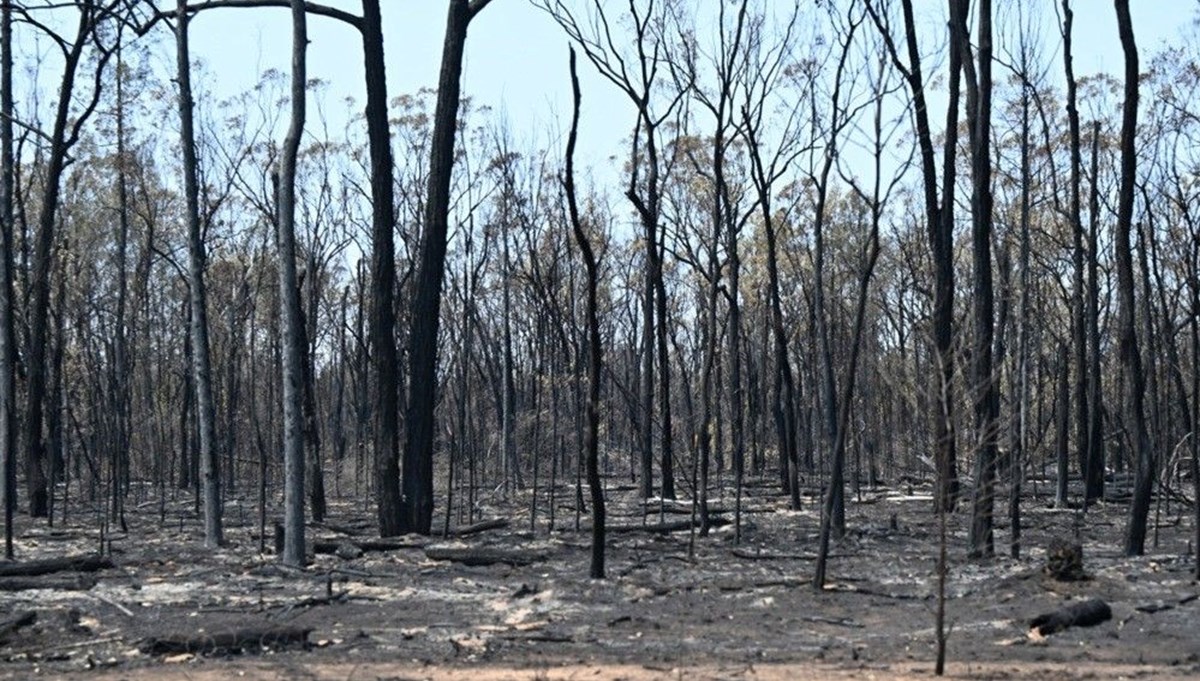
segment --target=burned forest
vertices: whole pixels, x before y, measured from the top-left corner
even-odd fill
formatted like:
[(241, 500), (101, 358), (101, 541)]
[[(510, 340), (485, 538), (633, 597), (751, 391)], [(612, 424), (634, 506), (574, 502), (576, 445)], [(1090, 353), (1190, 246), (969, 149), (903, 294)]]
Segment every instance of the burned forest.
[(1200, 670), (1200, 5), (1064, 0), (438, 0), (0, 0), (0, 510), (0, 679), (503, 679), (1196, 678)]

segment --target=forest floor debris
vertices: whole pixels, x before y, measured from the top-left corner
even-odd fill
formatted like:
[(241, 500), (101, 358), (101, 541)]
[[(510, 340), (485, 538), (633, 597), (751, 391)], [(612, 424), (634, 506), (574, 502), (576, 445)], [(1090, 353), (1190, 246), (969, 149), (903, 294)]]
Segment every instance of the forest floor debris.
[[(810, 587), (818, 516), (810, 497), (802, 511), (787, 510), (787, 497), (757, 486), (746, 496), (742, 543), (727, 526), (704, 536), (689, 527), (671, 533), (629, 532), (609, 537), (609, 580), (588, 579), (589, 533), (568, 527), (572, 509), (560, 506), (552, 534), (544, 509), (530, 530), (528, 497), (516, 497), (429, 539), (374, 540), (366, 508), (333, 501), (329, 522), (309, 531), (325, 543), (305, 571), (281, 568), (271, 554), (259, 555), (258, 524), (228, 524), (228, 546), (206, 551), (190, 499), (177, 500), (161, 520), (156, 505), (129, 514), (129, 534), (107, 534), (105, 563), (64, 561), (100, 545), (92, 517), (72, 519), (47, 543), (44, 527), (18, 516), (18, 554), (26, 565), (67, 565), (19, 591), (0, 593), (0, 622), (19, 621), (0, 641), (0, 678), (187, 678), (436, 679), (722, 679), (927, 678), (932, 675), (935, 543), (930, 505), (891, 490), (862, 491), (874, 503), (847, 505), (847, 534), (834, 548), (827, 587), (818, 593)], [(1051, 510), (1048, 497), (1026, 501), (1022, 557), (967, 561), (965, 513), (951, 517), (948, 617), (950, 678), (1186, 678), (1200, 676), (1200, 604), (1189, 543), (1192, 531), (1189, 508), (1164, 504), (1150, 556), (1123, 557), (1118, 537), (1128, 507), (1115, 502), (1093, 505), (1077, 539), (1086, 551), (1088, 580), (1061, 582), (1044, 573), (1048, 549), (1075, 517)], [(1066, 628), (1039, 642), (1027, 640), (1030, 613), (1049, 612), (1099, 598), (1111, 608), (1112, 619), (1093, 626)], [(616, 517), (634, 517), (649, 508), (628, 491), (609, 495)], [(1003, 553), (1008, 528), (1000, 526), (996, 542)], [(735, 501), (714, 491), (712, 497), (730, 509)], [(349, 544), (374, 550), (337, 550)]]

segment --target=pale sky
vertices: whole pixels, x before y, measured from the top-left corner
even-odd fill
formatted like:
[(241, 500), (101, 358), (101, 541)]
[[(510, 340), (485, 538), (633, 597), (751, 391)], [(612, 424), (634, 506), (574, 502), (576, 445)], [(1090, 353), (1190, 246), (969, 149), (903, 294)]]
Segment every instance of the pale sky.
[[(567, 67), (567, 38), (555, 23), (529, 0), (494, 0), (471, 24), (466, 53), (463, 90), (477, 105), (504, 112), (518, 149), (561, 143), (571, 108)], [(198, 87), (214, 86), (220, 99), (252, 89), (267, 68), (289, 73), (291, 38), (287, 8), (240, 9), (202, 11), (191, 25), (192, 57), (205, 62), (209, 76)], [(436, 86), (447, 7), (445, 0), (381, 0), (390, 97)], [(598, 75), (581, 55), (580, 72), (584, 100), (579, 153), (579, 166), (596, 168), (600, 179), (611, 175), (605, 160), (614, 156), (622, 162), (628, 152), (622, 142), (630, 133), (634, 113), (625, 96)], [(360, 108), (364, 99), (361, 42), (357, 31), (333, 19), (310, 17), (309, 76), (330, 82), (326, 106), (332, 128), (342, 123), (347, 112), (340, 100), (353, 96)], [(1120, 76), (1123, 62), (1111, 0), (1075, 0), (1075, 64), (1078, 77), (1104, 71)], [(1194, 37), (1200, 0), (1131, 0), (1131, 9), (1143, 65), (1166, 42), (1178, 43), (1184, 30)], [(42, 57), (39, 109), (44, 122), (49, 121), (60, 69), (48, 40), (36, 37), (28, 26), (18, 25), (15, 32), (18, 63), (17, 88), (27, 87), (29, 74), (20, 70)], [(1055, 84), (1063, 80), (1056, 9), (1061, 0), (1029, 0), (1043, 5), (1044, 58), (1052, 60), (1048, 71)], [(926, 51), (942, 44), (944, 0), (916, 0), (919, 24), (934, 34), (922, 41)], [(173, 78), (173, 40), (164, 26), (156, 29), (160, 43), (160, 77)], [(322, 0), (357, 15), (362, 10), (359, 0)], [(998, 13), (1012, 7), (1012, 0), (995, 2)], [(926, 74), (931, 80), (943, 74), (941, 67)], [(618, 11), (626, 0), (607, 0)], [(574, 0), (582, 9), (592, 0)], [(996, 69), (996, 78), (1005, 77), (1003, 69)], [(720, 0), (693, 0), (704, 4)]]
[[(554, 22), (528, 0), (496, 0), (472, 22), (467, 47), (463, 90), (479, 104), (504, 110), (517, 137), (546, 139), (547, 131), (564, 129), (571, 107), (566, 63), (567, 39)], [(228, 9), (204, 13), (192, 23), (193, 55), (205, 60), (227, 95), (250, 88), (267, 67), (288, 72), (290, 47), (289, 16), (285, 9)], [(381, 0), (390, 97), (436, 85), (447, 4), (438, 0)], [(623, 154), (619, 141), (629, 133), (633, 115), (622, 94), (597, 76), (591, 65), (581, 58), (580, 69), (585, 104), (581, 126), (581, 162), (595, 165), (611, 154)], [(356, 31), (335, 21), (316, 16), (310, 19), (309, 75), (332, 82), (331, 110), (343, 95), (363, 102), (361, 42)], [(1075, 69), (1078, 77), (1102, 71), (1120, 75), (1123, 63), (1111, 0), (1075, 0)], [(1165, 41), (1177, 41), (1181, 29), (1192, 22), (1200, 3), (1193, 0), (1133, 0), (1130, 6), (1143, 63)], [(1062, 78), (1055, 10), (1058, 0), (1042, 0), (1045, 20), (1046, 52), (1056, 60), (1050, 71), (1056, 82)], [(944, 1), (917, 0), (918, 11), (929, 13), (921, 20), (932, 28), (938, 28)], [(330, 4), (358, 14), (361, 5), (353, 0), (326, 0)]]

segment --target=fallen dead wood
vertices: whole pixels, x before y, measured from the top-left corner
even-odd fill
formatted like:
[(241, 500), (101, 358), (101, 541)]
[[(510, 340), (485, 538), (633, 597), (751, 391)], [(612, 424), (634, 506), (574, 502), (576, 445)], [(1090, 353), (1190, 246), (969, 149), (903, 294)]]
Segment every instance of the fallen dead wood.
[(807, 622), (833, 625), (851, 628), (864, 628), (864, 625), (851, 619), (836, 618), (821, 616), (801, 616), (800, 619)]
[(575, 643), (575, 638), (565, 633), (543, 632), (535, 632), (529, 633), (519, 632), (498, 637), (506, 641), (523, 642), (564, 643)]
[(113, 562), (108, 558), (93, 554), (78, 556), (71, 556), (30, 561), (18, 562), (0, 563), (0, 577), (33, 577), (60, 572), (93, 572), (114, 567)]
[(35, 623), (37, 619), (37, 615), (36, 611), (24, 611), (1, 621), (0, 622), (0, 641), (4, 640), (11, 634), (24, 627), (29, 626)]
[(1173, 609), (1177, 606), (1186, 605), (1200, 598), (1200, 594), (1189, 594), (1180, 598), (1175, 602), (1167, 602), (1161, 600), (1151, 603), (1135, 606), (1135, 610), (1147, 614), (1153, 614)]
[(817, 556), (813, 554), (779, 553), (770, 552), (740, 548), (732, 549), (732, 554), (736, 557), (751, 560), (816, 560)]
[(171, 635), (144, 639), (138, 647), (144, 654), (158, 655), (187, 653), (205, 654), (219, 652), (251, 652), (264, 648), (280, 648), (293, 645), (307, 645), (307, 638), (313, 629), (309, 628), (263, 625), (265, 626), (252, 626), (225, 632), (212, 633)]
[(88, 591), (96, 585), (97, 580), (94, 576), (80, 574), (70, 576), (46, 575), (31, 577), (8, 577), (0, 578), (0, 592), (10, 592), (39, 589), (71, 591)]
[[(640, 502), (644, 515), (654, 515), (660, 513), (676, 515), (690, 515), (693, 511), (693, 503), (688, 500), (672, 500), (648, 499)], [(709, 507), (709, 514), (721, 514), (729, 512), (728, 508), (714, 506)]]
[(487, 548), (426, 547), (425, 552), (426, 557), (432, 560), (456, 562), (469, 566), (484, 566), (496, 564), (505, 564), (513, 566), (522, 566), (546, 560), (547, 556), (544, 552), (534, 551), (508, 550)]
[(853, 585), (842, 583), (830, 583), (825, 586), (824, 590), (878, 597), (896, 600), (906, 600), (919, 601), (929, 600), (933, 598), (932, 594), (920, 594), (897, 592), (887, 592), (874, 589), (870, 587)]
[(751, 590), (774, 588), (795, 588), (809, 584), (811, 580), (795, 577), (781, 577), (783, 578), (742, 582), (730, 582), (716, 583), (710, 586), (721, 592), (728, 593)]
[(361, 535), (369, 531), (371, 527), (369, 522), (363, 521), (352, 523), (344, 523), (340, 524), (326, 521), (318, 522), (314, 522), (310, 525), (314, 527), (318, 527), (342, 534), (349, 535)]
[(128, 617), (133, 618), (135, 617), (134, 613), (126, 607), (120, 603), (101, 594), (88, 593), (88, 596), (111, 606), (123, 613)]
[[(694, 527), (699, 528), (701, 524), (698, 518), (694, 521), (686, 520), (641, 524), (624, 524), (610, 525), (606, 528), (608, 532), (616, 534), (642, 532), (657, 534), (667, 534), (675, 532), (689, 530)], [(711, 517), (709, 521), (709, 527), (719, 527), (731, 523), (728, 519), (721, 517)], [(590, 531), (589, 527), (583, 531)]]
[(1053, 612), (1040, 615), (1032, 620), (1030, 626), (1031, 630), (1042, 636), (1047, 636), (1074, 626), (1095, 626), (1111, 619), (1112, 615), (1110, 606), (1105, 602), (1099, 599), (1092, 599), (1071, 604)]
[(496, 529), (502, 529), (510, 526), (510, 520), (507, 518), (496, 518), (478, 522), (467, 526), (450, 530), (450, 534), (460, 537), (468, 536)]
[(426, 542), (423, 538), (405, 537), (403, 538), (357, 539), (335, 538), (324, 538), (314, 540), (312, 544), (314, 553), (319, 554), (339, 554), (339, 549), (344, 550), (348, 546), (355, 547), (363, 552), (384, 552), (405, 549), (416, 549), (423, 548)]
[(305, 598), (297, 602), (289, 604), (270, 617), (277, 619), (285, 616), (297, 610), (343, 602), (349, 599), (349, 591), (340, 591), (340, 592), (328, 594), (324, 596)]

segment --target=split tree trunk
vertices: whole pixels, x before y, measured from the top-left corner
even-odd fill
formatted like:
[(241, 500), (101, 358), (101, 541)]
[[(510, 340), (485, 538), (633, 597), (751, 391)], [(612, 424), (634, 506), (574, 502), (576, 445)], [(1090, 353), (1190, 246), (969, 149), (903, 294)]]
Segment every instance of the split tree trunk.
[[(974, 277), (974, 361), (970, 391), (973, 395), (977, 444), (972, 522), (969, 540), (971, 554), (978, 556), (994, 556), (993, 519), (997, 461), (998, 393), (993, 367), (994, 309), (991, 254), (992, 210), (990, 139), (992, 38), (991, 0), (981, 0), (978, 9), (978, 56), (977, 79), (968, 77), (968, 107), (972, 155), (972, 230)], [(961, 5), (960, 14), (951, 22), (958, 25), (964, 52), (969, 50), (966, 7)], [(972, 72), (968, 59), (964, 59), (968, 74)]]

